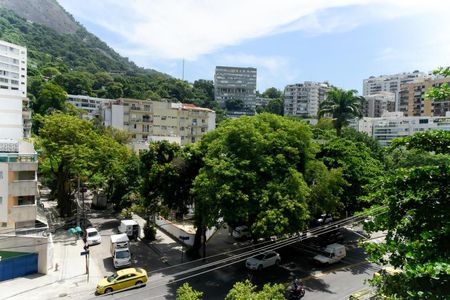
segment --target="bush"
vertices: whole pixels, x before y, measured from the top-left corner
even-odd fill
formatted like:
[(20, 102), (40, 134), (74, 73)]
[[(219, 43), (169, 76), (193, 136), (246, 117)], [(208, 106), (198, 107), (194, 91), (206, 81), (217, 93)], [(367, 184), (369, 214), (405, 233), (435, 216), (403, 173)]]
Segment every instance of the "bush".
[(154, 225), (150, 223), (147, 223), (144, 227), (144, 235), (146, 240), (150, 240), (151, 241), (156, 239), (156, 229)]
[(122, 210), (120, 214), (120, 218), (123, 219), (131, 219), (132, 217), (132, 210), (129, 208), (126, 208), (122, 209)]

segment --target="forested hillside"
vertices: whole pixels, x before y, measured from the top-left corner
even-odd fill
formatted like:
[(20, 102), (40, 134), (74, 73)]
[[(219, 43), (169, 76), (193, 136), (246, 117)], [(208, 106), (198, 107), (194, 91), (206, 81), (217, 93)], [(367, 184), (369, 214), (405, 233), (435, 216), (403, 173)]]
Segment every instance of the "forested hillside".
[[(68, 32), (64, 33), (24, 18), (18, 15), (25, 15), (23, 11), (17, 12), (6, 8), (21, 9), (21, 5), (11, 5), (12, 1), (4, 1), (0, 2), (0, 39), (28, 47), (28, 90), (29, 96), (32, 101), (38, 98), (44, 83), (48, 81), (61, 87), (69, 94), (79, 94), (110, 98), (126, 97), (144, 99), (154, 99), (167, 98), (175, 101), (194, 102), (199, 105), (214, 107), (215, 103), (211, 100), (212, 81), (200, 81), (193, 85), (156, 71), (138, 67), (132, 62), (118, 54), (106, 44), (75, 21), (55, 0), (40, 0), (41, 4), (52, 7), (52, 13), (47, 16), (56, 20), (46, 20), (45, 25), (59, 24), (63, 21), (57, 19), (59, 14), (65, 14), (64, 24), (68, 26)], [(66, 21), (73, 19), (73, 23)]]

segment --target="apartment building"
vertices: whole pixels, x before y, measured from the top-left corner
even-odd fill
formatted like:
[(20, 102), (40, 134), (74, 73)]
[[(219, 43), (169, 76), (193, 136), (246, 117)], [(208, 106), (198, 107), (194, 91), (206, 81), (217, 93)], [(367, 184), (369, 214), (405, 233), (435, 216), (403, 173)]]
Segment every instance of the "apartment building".
[(37, 173), (38, 164), (37, 159), (37, 153), (35, 152), (32, 144), (24, 141), (16, 141), (8, 139), (0, 139), (0, 232), (5, 229), (17, 229), (31, 227), (35, 226), (36, 219)]
[(373, 76), (363, 80), (363, 96), (366, 96), (380, 93), (381, 92), (389, 92), (394, 93), (396, 102), (395, 111), (399, 111), (399, 94), (401, 86), (403, 85), (421, 78), (425, 78), (429, 75), (423, 72), (417, 71), (411, 72), (407, 72), (389, 75), (382, 75), (377, 77)]
[(425, 98), (425, 93), (431, 88), (438, 87), (444, 83), (450, 83), (450, 78), (442, 78), (431, 77), (427, 78), (422, 78), (412, 82), (402, 85), (400, 92), (400, 101), (399, 110), (406, 116), (445, 116), (446, 112), (450, 111), (450, 99), (443, 101), (434, 101)]
[(366, 132), (370, 136), (379, 141), (382, 146), (386, 146), (390, 145), (393, 139), (403, 137), (410, 136), (417, 132), (422, 132), (428, 130), (450, 130), (450, 113), (447, 113), (446, 116), (433, 117), (421, 116), (423, 117), (415, 116), (403, 116), (403, 113), (399, 112), (389, 112), (378, 118), (364, 118), (358, 121), (357, 129), (362, 132)]
[(174, 103), (147, 100), (129, 99), (123, 98), (115, 101), (104, 103), (102, 110), (103, 121), (105, 126), (110, 126), (127, 131), (131, 135), (132, 143), (139, 143), (165, 139), (165, 140), (178, 141), (183, 145), (196, 142), (205, 134), (215, 128), (215, 112), (209, 109), (198, 107), (192, 104)]
[(320, 103), (326, 99), (328, 91), (333, 87), (327, 82), (318, 82), (306, 81), (302, 83), (287, 85), (284, 90), (284, 115), (289, 116), (295, 116), (305, 118), (316, 118), (319, 108)]
[(238, 67), (216, 66), (214, 78), (215, 100), (224, 108), (227, 100), (237, 99), (243, 101), (246, 110), (254, 111), (256, 106), (256, 94), (257, 72), (257, 68), (248, 67), (244, 68)]
[(115, 101), (112, 99), (110, 99), (91, 97), (83, 95), (70, 95), (69, 93), (68, 97), (67, 102), (73, 105), (77, 108), (82, 110), (86, 112), (83, 116), (84, 120), (85, 119), (91, 120), (100, 116), (100, 110), (103, 104), (108, 102)]
[(27, 138), (31, 136), (31, 113), (28, 107), (28, 101), (26, 92), (27, 84), (27, 52), (26, 48), (13, 44), (4, 41), (0, 41), (0, 130), (2, 138), (17, 139)]
[(395, 94), (390, 92), (380, 92), (372, 95), (365, 96), (366, 101), (363, 106), (362, 112), (364, 117), (380, 117), (386, 112), (395, 112)]

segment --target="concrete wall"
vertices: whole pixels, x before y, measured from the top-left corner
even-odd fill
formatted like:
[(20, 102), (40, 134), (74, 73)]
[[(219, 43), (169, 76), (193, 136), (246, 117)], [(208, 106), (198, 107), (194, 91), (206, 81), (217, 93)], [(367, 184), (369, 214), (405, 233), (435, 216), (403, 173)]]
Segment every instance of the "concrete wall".
[(7, 222), (8, 212), (8, 163), (0, 163), (0, 222)]
[(22, 108), (22, 97), (14, 96), (6, 96), (4, 90), (1, 90), (0, 101), (0, 138), (6, 139), (10, 139), (19, 140), (23, 139), (23, 131)]
[(38, 272), (42, 274), (47, 274), (48, 269), (52, 268), (53, 262), (53, 241), (51, 235), (48, 237), (41, 237), (27, 235), (25, 236), (10, 236), (2, 235), (0, 238), (0, 250), (11, 251), (23, 252), (38, 253)]

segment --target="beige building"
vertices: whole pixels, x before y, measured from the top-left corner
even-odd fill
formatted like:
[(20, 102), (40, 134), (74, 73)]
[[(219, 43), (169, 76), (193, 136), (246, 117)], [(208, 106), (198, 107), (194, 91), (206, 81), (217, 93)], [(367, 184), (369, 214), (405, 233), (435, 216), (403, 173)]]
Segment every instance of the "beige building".
[(123, 98), (104, 104), (101, 109), (101, 113), (104, 125), (109, 126), (127, 131), (130, 135), (133, 143), (140, 143), (158, 140), (163, 140), (178, 141), (182, 145), (196, 142), (206, 133), (215, 128), (215, 112), (209, 109), (198, 107), (192, 104), (174, 103), (147, 100), (129, 99)]
[(440, 86), (443, 83), (450, 83), (450, 78), (427, 78), (423, 79), (420, 79), (414, 82), (402, 85), (400, 92), (400, 104), (399, 109), (406, 116), (445, 116), (447, 111), (450, 111), (450, 98), (445, 101), (436, 101), (428, 100), (424, 97), (426, 92), (431, 88)]

